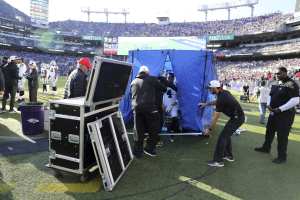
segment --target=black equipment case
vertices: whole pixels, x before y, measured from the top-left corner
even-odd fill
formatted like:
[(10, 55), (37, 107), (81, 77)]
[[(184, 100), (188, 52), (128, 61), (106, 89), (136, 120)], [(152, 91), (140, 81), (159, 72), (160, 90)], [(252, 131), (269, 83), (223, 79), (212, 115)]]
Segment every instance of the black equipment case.
[(91, 141), (87, 127), (87, 124), (95, 121), (118, 111), (119, 101), (124, 93), (131, 73), (132, 66), (128, 63), (106, 59), (99, 57), (95, 57), (85, 97), (57, 100), (50, 101), (50, 106), (49, 117), (50, 121), (49, 140), (49, 162), (48, 166), (56, 170), (60, 170), (81, 175), (81, 180), (84, 181), (89, 170), (90, 169), (97, 164), (95, 158)]

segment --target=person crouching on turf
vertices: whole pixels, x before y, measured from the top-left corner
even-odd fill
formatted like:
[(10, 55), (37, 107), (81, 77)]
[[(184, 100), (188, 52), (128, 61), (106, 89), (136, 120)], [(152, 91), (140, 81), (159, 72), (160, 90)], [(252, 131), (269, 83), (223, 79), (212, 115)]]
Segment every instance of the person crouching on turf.
[(240, 105), (236, 99), (232, 95), (229, 91), (223, 90), (221, 83), (217, 80), (211, 80), (208, 87), (211, 93), (216, 95), (218, 97), (215, 101), (203, 103), (199, 103), (200, 108), (203, 108), (207, 106), (217, 106), (214, 114), (213, 119), (209, 127), (204, 130), (204, 135), (209, 135), (215, 126), (221, 113), (222, 112), (230, 118), (221, 132), (218, 139), (215, 149), (213, 160), (208, 162), (208, 165), (214, 167), (223, 167), (224, 165), (223, 159), (224, 160), (231, 162), (235, 161), (234, 160), (232, 152), (231, 137), (236, 130), (244, 123), (245, 119), (244, 113)]

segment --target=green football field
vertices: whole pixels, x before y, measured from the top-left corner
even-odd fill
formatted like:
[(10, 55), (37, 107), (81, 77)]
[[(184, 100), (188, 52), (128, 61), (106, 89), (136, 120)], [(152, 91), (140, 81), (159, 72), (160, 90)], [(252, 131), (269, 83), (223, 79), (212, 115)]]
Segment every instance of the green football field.
[[(194, 136), (175, 137), (175, 142), (166, 144), (158, 149), (159, 156), (155, 158), (145, 156), (141, 159), (135, 159), (120, 181), (112, 192), (104, 191), (99, 175), (92, 176), (90, 180), (84, 183), (80, 182), (78, 177), (67, 175), (61, 178), (55, 177), (53, 171), (45, 167), (48, 162), (48, 151), (10, 156), (3, 156), (0, 151), (0, 199), (40, 200), (41, 199), (84, 200), (88, 199), (92, 200), (99, 199), (103, 200), (114, 199), (139, 200), (233, 200), (243, 199), (248, 200), (300, 200), (300, 158), (300, 116), (296, 117), (289, 139), (288, 154), (288, 162), (279, 166), (271, 162), (276, 155), (276, 140), (274, 142), (271, 154), (261, 154), (254, 151), (254, 147), (262, 145), (264, 137), (265, 127), (258, 123), (258, 105), (254, 103), (241, 103), (247, 115), (247, 122), (241, 127), (247, 130), (240, 135), (232, 137), (234, 153), (236, 161), (232, 163), (226, 162), (224, 168), (209, 168), (205, 162), (211, 159), (218, 134), (226, 122), (226, 117), (222, 116), (217, 128), (210, 139)], [(0, 114), (0, 146), (9, 142), (23, 140), (20, 122), (20, 114)], [(39, 99), (44, 102), (57, 97), (39, 92)], [(61, 97), (64, 78), (59, 80), (59, 93)]]

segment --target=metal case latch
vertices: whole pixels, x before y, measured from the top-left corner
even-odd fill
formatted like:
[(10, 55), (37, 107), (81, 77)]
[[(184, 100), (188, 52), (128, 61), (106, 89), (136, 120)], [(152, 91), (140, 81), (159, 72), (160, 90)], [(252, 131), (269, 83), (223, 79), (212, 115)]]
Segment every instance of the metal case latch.
[(51, 139), (56, 140), (62, 141), (61, 140), (61, 132), (55, 131), (51, 131)]
[(69, 133), (68, 138), (69, 143), (78, 144), (79, 144), (80, 140), (79, 141), (79, 136), (77, 135), (70, 134)]
[(55, 119), (55, 114), (56, 114), (55, 110), (49, 110), (49, 115), (48, 113), (49, 119)]

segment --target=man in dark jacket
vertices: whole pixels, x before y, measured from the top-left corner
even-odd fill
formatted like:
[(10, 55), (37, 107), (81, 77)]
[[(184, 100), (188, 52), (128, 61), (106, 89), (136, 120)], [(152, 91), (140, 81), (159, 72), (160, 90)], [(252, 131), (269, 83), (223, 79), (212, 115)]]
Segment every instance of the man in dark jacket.
[(0, 63), (0, 92), (3, 92), (4, 90), (5, 83), (3, 71), (2, 69), (6, 67), (7, 63), (7, 59), (8, 59), (7, 57), (3, 57)]
[(90, 71), (92, 67), (89, 58), (85, 57), (79, 60), (77, 69), (76, 69), (72, 72), (71, 73), (68, 78), (65, 86), (64, 97), (65, 98), (73, 98), (78, 97), (85, 96), (87, 84), (88, 82), (88, 71)]
[(35, 62), (33, 61), (31, 61), (29, 62), (30, 72), (26, 77), (28, 80), (29, 98), (30, 102), (37, 102), (37, 93), (39, 85), (39, 81), (38, 77), (37, 66)]
[(5, 82), (5, 88), (3, 96), (2, 105), (2, 111), (0, 112), (5, 112), (7, 100), (9, 97), (10, 95), (10, 108), (9, 112), (15, 112), (14, 107), (16, 93), (17, 89), (18, 81), (20, 79), (18, 69), (17, 63), (18, 65), (21, 61), (21, 59), (16, 56), (11, 56), (9, 60), (11, 61), (8, 64), (3, 70)]
[[(160, 116), (157, 104), (156, 96), (157, 92), (166, 91), (166, 87), (159, 82), (158, 79), (149, 75), (149, 70), (146, 66), (142, 66), (139, 71), (137, 77), (132, 81), (131, 85), (132, 103), (132, 107), (134, 114), (135, 138), (134, 148), (133, 153), (138, 158), (142, 156), (143, 152), (151, 156), (156, 156), (156, 145), (159, 139), (158, 134), (160, 130)], [(145, 149), (143, 149), (143, 145), (144, 137), (147, 131), (149, 135)]]
[(270, 153), (272, 143), (276, 132), (277, 134), (277, 146), (278, 156), (272, 162), (276, 164), (281, 164), (286, 162), (287, 158), (287, 151), (288, 139), (289, 133), (293, 124), (295, 116), (295, 108), (299, 103), (300, 100), (299, 95), (299, 87), (295, 81), (288, 77), (287, 73), (287, 69), (284, 67), (280, 67), (276, 73), (278, 80), (281, 82), (272, 86), (269, 99), (267, 105), (270, 112), (266, 128), (265, 140), (262, 146), (255, 148), (255, 152), (256, 151), (263, 153)]

